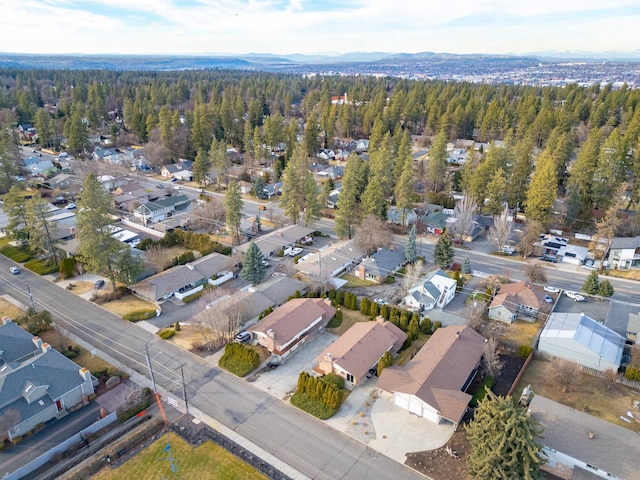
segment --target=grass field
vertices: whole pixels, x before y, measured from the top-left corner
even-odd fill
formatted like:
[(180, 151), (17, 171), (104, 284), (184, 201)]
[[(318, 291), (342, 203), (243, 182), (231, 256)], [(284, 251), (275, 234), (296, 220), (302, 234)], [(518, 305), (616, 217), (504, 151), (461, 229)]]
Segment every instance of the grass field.
[[(105, 369), (110, 370), (116, 369), (114, 366), (97, 356), (92, 356), (90, 351), (89, 351), (81, 347), (78, 356), (72, 359), (76, 363), (81, 366), (86, 368), (91, 372), (101, 371)], [(61, 341), (68, 345), (75, 345), (72, 341), (67, 339), (66, 341), (60, 339), (60, 336), (53, 327), (48, 330), (39, 334), (43, 341), (43, 342), (48, 343), (57, 350), (59, 350)]]
[(366, 287), (376, 285), (376, 283), (371, 281), (361, 279), (353, 275), (349, 274), (343, 274), (340, 278), (349, 282), (344, 287)]
[(157, 306), (132, 295), (128, 295), (122, 298), (100, 305), (107, 310), (117, 315), (122, 316), (128, 313), (139, 310), (148, 310), (146, 309), (156, 310)]
[(554, 379), (551, 362), (539, 360), (534, 360), (530, 364), (514, 392), (516, 398), (526, 386), (530, 384), (534, 393), (582, 411), (587, 407), (588, 413), (607, 421), (638, 432), (639, 424), (635, 423), (630, 424), (621, 420), (619, 416), (626, 416), (626, 412), (632, 409), (632, 401), (638, 397), (633, 395), (631, 390), (621, 384), (611, 384), (603, 379), (591, 376), (584, 373), (579, 373), (575, 376), (572, 384), (568, 386), (567, 391), (563, 392), (561, 388)]
[(0, 316), (6, 316), (14, 320), (24, 315), (25, 312), (12, 303), (7, 300), (3, 298), (0, 298)]
[(172, 472), (168, 458), (168, 453), (163, 451), (167, 444), (167, 436), (163, 436), (158, 440), (116, 469), (104, 469), (91, 478), (95, 480), (121, 480), (130, 479), (159, 480), (173, 478), (196, 480), (258, 480), (267, 478), (255, 469), (212, 442), (206, 442), (195, 448), (190, 445), (177, 435), (173, 434), (170, 437), (172, 455), (177, 469), (176, 473)]
[(343, 317), (342, 322), (339, 327), (332, 328), (328, 328), (327, 331), (332, 334), (337, 335), (341, 335), (349, 329), (353, 325), (358, 322), (369, 321), (369, 317), (362, 314), (357, 310), (350, 310), (344, 307), (341, 307)]

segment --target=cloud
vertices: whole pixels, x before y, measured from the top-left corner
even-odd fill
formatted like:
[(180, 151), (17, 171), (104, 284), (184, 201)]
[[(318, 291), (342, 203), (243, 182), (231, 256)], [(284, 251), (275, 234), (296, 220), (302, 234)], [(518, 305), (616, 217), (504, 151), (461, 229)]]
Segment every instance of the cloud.
[(0, 28), (4, 40), (0, 48), (6, 51), (37, 53), (166, 53), (171, 54), (207, 52), (244, 53), (250, 52), (293, 53), (368, 51), (408, 52), (428, 51), (505, 53), (552, 49), (609, 50), (634, 48), (625, 32), (633, 32), (640, 19), (640, 7), (637, 0), (610, 0), (604, 4), (599, 0), (540, 0), (536, 1), (470, 0), (429, 1), (417, 0), (244, 0), (3, 0), (0, 5)]

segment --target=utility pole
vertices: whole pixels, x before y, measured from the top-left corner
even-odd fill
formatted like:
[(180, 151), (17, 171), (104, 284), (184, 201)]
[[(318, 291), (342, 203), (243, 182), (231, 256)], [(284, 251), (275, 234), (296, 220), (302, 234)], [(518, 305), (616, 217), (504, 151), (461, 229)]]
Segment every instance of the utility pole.
[(33, 295), (30, 288), (29, 284), (27, 282), (26, 287), (29, 294), (30, 299), (32, 308), (34, 313), (35, 313), (36, 310), (34, 300)]
[(188, 397), (187, 399), (186, 383), (185, 383), (183, 367), (184, 367), (185, 363), (184, 363), (179, 367), (180, 369), (182, 381), (183, 391), (184, 402), (185, 402), (186, 413), (189, 414)]
[(152, 382), (154, 392), (157, 396), (157, 389), (153, 372), (149, 352), (148, 345), (149, 344), (145, 343), (145, 347), (147, 364), (149, 370), (150, 378)]

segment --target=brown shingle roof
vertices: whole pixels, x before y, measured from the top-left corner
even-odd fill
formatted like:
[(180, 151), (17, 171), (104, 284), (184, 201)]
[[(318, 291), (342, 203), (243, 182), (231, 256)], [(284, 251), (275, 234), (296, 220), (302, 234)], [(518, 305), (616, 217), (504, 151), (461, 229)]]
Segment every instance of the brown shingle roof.
[(330, 353), (333, 363), (354, 376), (357, 381), (361, 380), (386, 351), (390, 350), (396, 352), (407, 338), (407, 334), (390, 322), (381, 323), (377, 322), (357, 322), (350, 328), (337, 340), (326, 349), (316, 358), (317, 363), (322, 360)]
[(414, 358), (402, 367), (391, 366), (384, 369), (376, 387), (389, 392), (400, 392), (414, 395), (439, 411), (441, 416), (454, 422), (460, 422), (471, 396), (461, 391), (473, 371), (482, 357), (484, 349), (484, 338), (468, 326), (449, 326), (437, 330)]
[(538, 310), (544, 305), (544, 299), (541, 293), (534, 290), (529, 282), (525, 281), (518, 282), (502, 285), (497, 296), (494, 299), (489, 308), (491, 308), (503, 305), (511, 311), (515, 313), (517, 305), (524, 305)]
[(284, 345), (294, 338), (320, 316), (322, 316), (324, 322), (328, 322), (334, 316), (336, 311), (325, 299), (300, 298), (291, 300), (265, 317), (255, 325), (248, 330), (265, 334), (269, 330), (273, 331), (272, 337), (274, 338), (276, 345)]

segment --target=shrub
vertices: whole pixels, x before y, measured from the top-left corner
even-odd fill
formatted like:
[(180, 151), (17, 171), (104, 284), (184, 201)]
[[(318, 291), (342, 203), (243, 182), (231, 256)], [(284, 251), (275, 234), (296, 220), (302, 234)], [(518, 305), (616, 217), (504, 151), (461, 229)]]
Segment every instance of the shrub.
[(336, 328), (341, 325), (342, 321), (342, 319), (338, 317), (337, 313), (339, 310), (336, 312), (336, 316), (329, 321), (327, 325), (327, 328)]
[(305, 372), (301, 372), (298, 379), (298, 383), (296, 392), (291, 399), (291, 404), (321, 419), (326, 419), (333, 415), (339, 408), (343, 400), (342, 391), (336, 384), (338, 380), (332, 377), (328, 381), (311, 376)]
[(243, 377), (258, 367), (260, 360), (257, 352), (244, 344), (234, 342), (232, 343), (228, 343), (225, 347), (225, 351), (219, 361), (219, 366), (232, 373), (240, 377)]
[(462, 267), (460, 263), (454, 261), (450, 267), (450, 269), (454, 272), (460, 272), (461, 268)]
[(325, 383), (333, 384), (340, 389), (343, 389), (345, 381), (344, 378), (334, 373), (330, 373), (325, 375), (322, 379)]
[(420, 323), (420, 331), (425, 334), (430, 334), (432, 326), (429, 318), (425, 317)]
[(436, 330), (442, 326), (442, 323), (440, 321), (437, 321), (433, 322), (433, 332), (435, 333)]
[(182, 329), (181, 328), (179, 321), (176, 321), (174, 327), (175, 331), (178, 332)]
[(273, 306), (272, 308), (271, 306), (266, 309), (260, 314), (258, 319), (260, 320), (268, 315), (274, 311)]
[(174, 336), (176, 332), (177, 331), (173, 328), (167, 328), (163, 329), (158, 332), (158, 336), (166, 340)]
[(603, 297), (610, 297), (612, 296), (614, 292), (614, 288), (610, 282), (609, 280), (604, 280), (599, 284), (598, 289), (598, 294)]
[(294, 258), (294, 264), (298, 264), (299, 261), (301, 257), (301, 255), (296, 255)]
[(393, 284), (395, 281), (395, 276), (391, 275), (388, 275), (385, 281), (386, 284)]
[(185, 297), (183, 297), (182, 302), (185, 303), (189, 303), (201, 297), (204, 292), (204, 289)]
[(71, 350), (66, 350), (62, 352), (64, 356), (70, 359), (73, 359), (77, 357), (78, 356), (78, 352)]
[(130, 312), (124, 315), (123, 314), (123, 319), (132, 322), (136, 322), (156, 317), (156, 311), (149, 309), (141, 309), (143, 310), (138, 310)]
[(72, 278), (75, 274), (77, 263), (75, 257), (68, 257), (63, 259), (60, 263), (59, 271), (62, 279), (67, 279)]
[(633, 381), (640, 381), (640, 368), (630, 365), (626, 367), (625, 374), (625, 378), (626, 378)]
[(136, 404), (128, 408), (123, 409), (118, 411), (117, 415), (120, 422), (123, 423), (144, 410), (148, 408), (151, 404), (150, 400), (146, 400), (146, 401)]
[(470, 401), (469, 406), (473, 407), (477, 407), (479, 402), (483, 400), (486, 395), (487, 391), (491, 389), (495, 381), (494, 377), (488, 376), (483, 380), (482, 384), (479, 389), (475, 393)]
[(518, 355), (523, 358), (528, 358), (532, 351), (533, 351), (533, 347), (532, 347), (528, 345), (521, 345), (518, 349)]
[(141, 240), (137, 247), (139, 249), (145, 251), (156, 243), (152, 238), (147, 237)]

